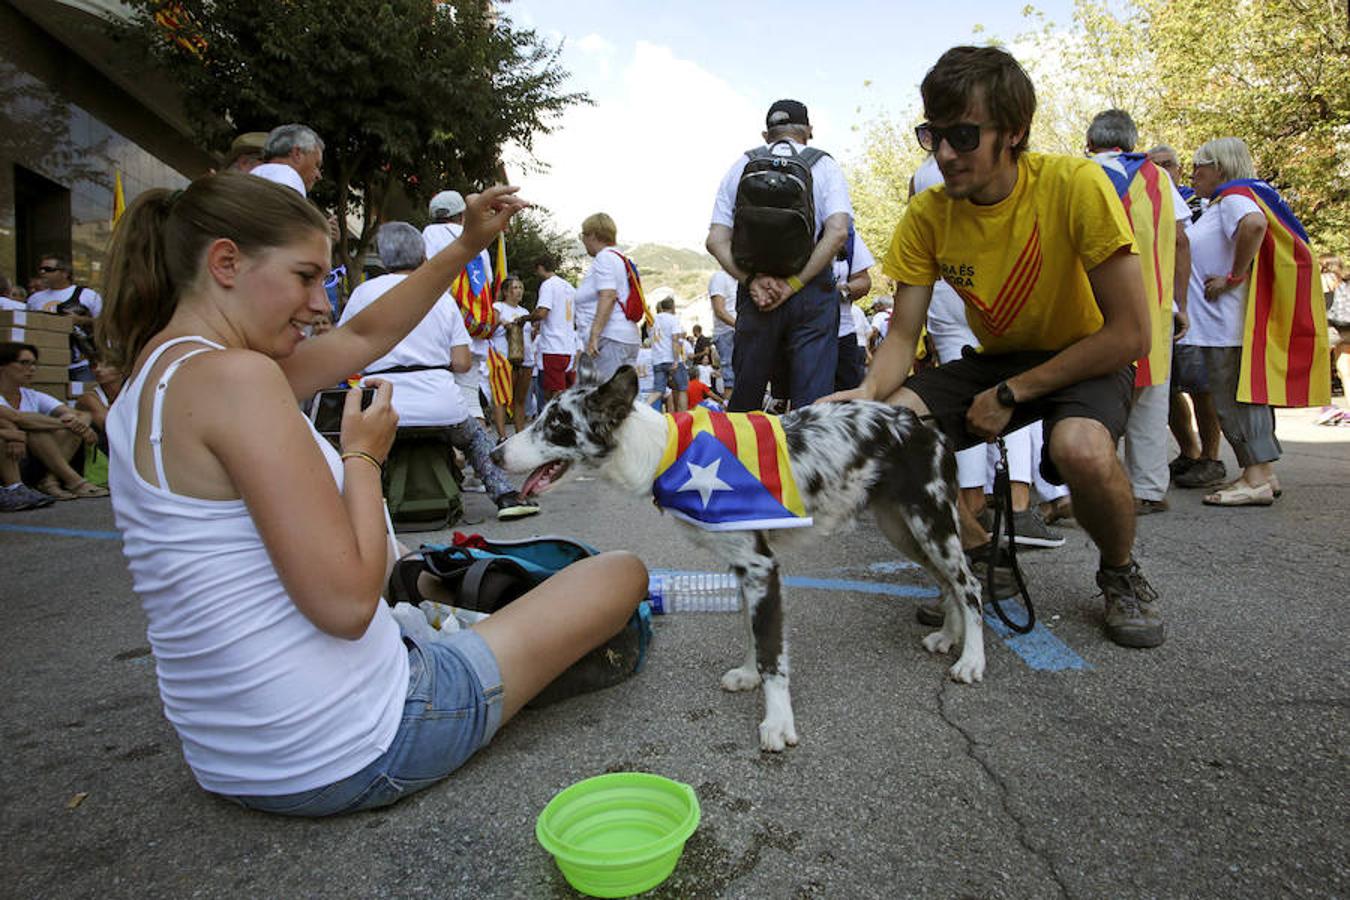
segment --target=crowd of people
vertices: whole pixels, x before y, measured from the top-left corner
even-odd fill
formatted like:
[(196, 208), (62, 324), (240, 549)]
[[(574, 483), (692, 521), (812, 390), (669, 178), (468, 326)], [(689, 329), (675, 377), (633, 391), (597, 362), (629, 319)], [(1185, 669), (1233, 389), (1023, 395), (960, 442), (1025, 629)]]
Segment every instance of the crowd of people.
[[(384, 805), (446, 777), (560, 672), (620, 629), (646, 591), (646, 569), (632, 553), (608, 553), (575, 565), (453, 640), (424, 645), (401, 632), (381, 598), (398, 548), (381, 503), (381, 470), (400, 426), (441, 428), (505, 519), (538, 513), (490, 459), (493, 442), (527, 426), (531, 412), (582, 377), (604, 381), (625, 365), (638, 368), (646, 400), (675, 413), (706, 403), (737, 412), (866, 399), (907, 406), (945, 434), (956, 450), (962, 542), (981, 581), (1002, 597), (1014, 583), (987, 520), (995, 438), (1006, 447), (1017, 543), (1052, 548), (1065, 539), (1049, 526), (1072, 516), (1098, 548), (1105, 636), (1124, 647), (1155, 648), (1165, 641), (1163, 602), (1134, 556), (1136, 516), (1167, 511), (1169, 485), (1206, 489), (1210, 506), (1271, 505), (1281, 494), (1273, 406), (1316, 403), (1330, 384), (1328, 341), (1343, 385), (1350, 374), (1350, 272), (1334, 257), (1321, 261), (1330, 335), (1304, 335), (1322, 358), (1302, 359), (1288, 346), (1277, 370), (1253, 373), (1250, 297), (1281, 302), (1258, 253), (1302, 230), (1256, 171), (1241, 139), (1220, 136), (1196, 149), (1187, 185), (1172, 147), (1141, 152), (1129, 113), (1108, 109), (1086, 124), (1084, 158), (1047, 155), (1030, 150), (1036, 91), (1015, 58), (1000, 48), (957, 47), (943, 54), (924, 79), (918, 143), (930, 155), (910, 181), (910, 201), (879, 266), (895, 288), (863, 315), (876, 261), (856, 231), (847, 183), (836, 160), (816, 146), (806, 105), (783, 99), (768, 108), (762, 140), (735, 161), (717, 187), (706, 246), (720, 266), (707, 287), (711, 333), (682, 324), (671, 296), (646, 309), (637, 270), (618, 248), (617, 223), (603, 212), (585, 218), (578, 236), (590, 263), (575, 288), (559, 275), (559, 259), (530, 260), (541, 287), (531, 310), (520, 279), (494, 268), (489, 250), (523, 203), (512, 188), (436, 193), (421, 231), (408, 222), (383, 223), (375, 241), (382, 268), (335, 310), (324, 287), (341, 224), (306, 199), (322, 172), (323, 140), (301, 124), (238, 137), (221, 173), (137, 197), (116, 228), (106, 267), (106, 297), (72, 282), (68, 260), (44, 257), (40, 285), (22, 305), (73, 316), (76, 331), (97, 327), (87, 345), (72, 343), (69, 378), (89, 385), (74, 409), (25, 387), (40, 354), (29, 343), (0, 344), (0, 498), (12, 509), (103, 493), (70, 464), (92, 443), (108, 450), (113, 507), (135, 586), (146, 610), (164, 706), (202, 787), (252, 809), (320, 816)], [(299, 405), (357, 372), (375, 396), (367, 408), (349, 391), (336, 450), (305, 421)], [(1226, 482), (1219, 436), (1229, 443), (1242, 471)], [(942, 610), (924, 605), (919, 619), (937, 625)], [(1168, 460), (1169, 425), (1181, 452)]]

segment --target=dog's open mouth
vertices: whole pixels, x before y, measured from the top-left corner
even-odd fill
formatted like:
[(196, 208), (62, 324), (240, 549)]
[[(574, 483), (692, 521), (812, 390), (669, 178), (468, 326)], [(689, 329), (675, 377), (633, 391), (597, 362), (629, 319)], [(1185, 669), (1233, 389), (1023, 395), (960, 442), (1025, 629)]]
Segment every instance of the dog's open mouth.
[(527, 478), (519, 491), (519, 495), (523, 498), (544, 493), (556, 485), (564, 476), (571, 464), (569, 460), (558, 460), (546, 463), (535, 469)]

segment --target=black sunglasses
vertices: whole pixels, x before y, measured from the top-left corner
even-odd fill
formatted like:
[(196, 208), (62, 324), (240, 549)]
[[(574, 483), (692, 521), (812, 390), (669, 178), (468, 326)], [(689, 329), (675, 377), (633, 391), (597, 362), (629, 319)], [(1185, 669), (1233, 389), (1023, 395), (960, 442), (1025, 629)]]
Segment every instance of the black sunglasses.
[(51, 273), (60, 271), (64, 271), (60, 267), (43, 266), (39, 266), (36, 270), (40, 273)]
[(953, 151), (960, 153), (972, 152), (980, 145), (982, 125), (973, 123), (961, 122), (950, 126), (938, 127), (928, 123), (921, 124), (915, 128), (915, 135), (921, 148), (930, 153), (936, 152), (940, 142), (945, 140)]

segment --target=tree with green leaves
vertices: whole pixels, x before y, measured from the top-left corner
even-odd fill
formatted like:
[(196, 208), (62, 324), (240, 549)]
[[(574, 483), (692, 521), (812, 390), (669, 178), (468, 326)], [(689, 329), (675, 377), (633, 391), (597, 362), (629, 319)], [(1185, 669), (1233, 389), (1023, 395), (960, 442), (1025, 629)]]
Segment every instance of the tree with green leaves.
[(509, 272), (521, 278), (525, 289), (526, 305), (532, 309), (537, 298), (540, 281), (534, 270), (535, 260), (545, 257), (556, 259), (560, 268), (554, 273), (575, 284), (581, 268), (574, 256), (575, 239), (557, 229), (547, 211), (540, 207), (515, 215), (506, 232), (506, 240)]
[(339, 263), (361, 258), (391, 206), (422, 208), (437, 190), (451, 187), (465, 193), (499, 180), (499, 149), (510, 140), (529, 150), (535, 134), (549, 131), (551, 122), (567, 107), (589, 101), (584, 94), (564, 90), (567, 74), (558, 63), (558, 47), (550, 47), (531, 30), (516, 28), (485, 0), (381, 0), (375, 3), (310, 0), (127, 0), (133, 12), (129, 20), (109, 20), (115, 35), (170, 75), (180, 87), (199, 138), (205, 146), (225, 147), (235, 132), (268, 130), (281, 123), (303, 122), (325, 141), (324, 178), (316, 187), (315, 200), (359, 217), (364, 225), (352, 243), (339, 242)]

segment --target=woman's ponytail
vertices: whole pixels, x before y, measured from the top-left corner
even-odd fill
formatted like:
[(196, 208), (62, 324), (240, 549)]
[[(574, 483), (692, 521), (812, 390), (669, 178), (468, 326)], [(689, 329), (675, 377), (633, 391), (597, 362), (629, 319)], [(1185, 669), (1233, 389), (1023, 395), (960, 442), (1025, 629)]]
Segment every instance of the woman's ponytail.
[(177, 304), (177, 290), (172, 281), (165, 253), (164, 234), (171, 209), (181, 191), (151, 189), (138, 196), (118, 221), (111, 238), (104, 305), (95, 327), (96, 340), (102, 362), (126, 374), (130, 373), (140, 352), (151, 337), (167, 325)]

